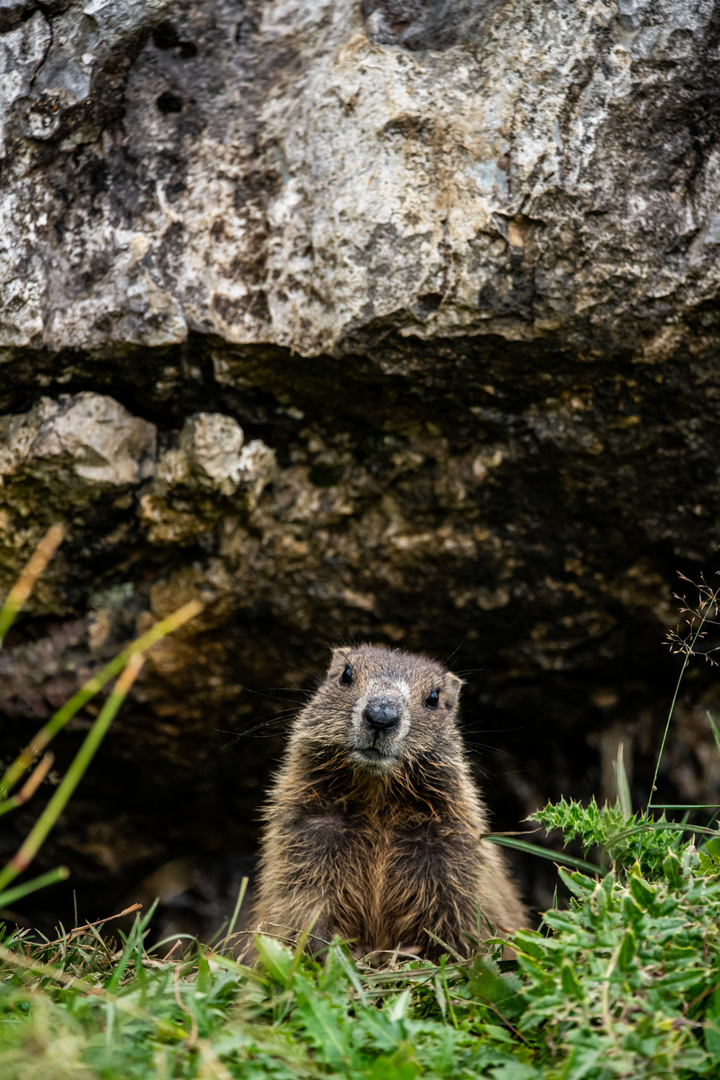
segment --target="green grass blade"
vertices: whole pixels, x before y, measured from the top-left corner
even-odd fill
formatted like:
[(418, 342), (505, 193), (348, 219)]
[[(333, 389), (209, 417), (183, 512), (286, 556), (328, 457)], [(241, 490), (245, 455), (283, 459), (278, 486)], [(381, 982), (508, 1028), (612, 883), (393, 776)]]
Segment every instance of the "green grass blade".
[(720, 809), (720, 804), (658, 804), (654, 804), (654, 809), (659, 810), (677, 809), (684, 810), (717, 809)]
[(0, 612), (0, 646), (19, 612), (31, 593), (37, 580), (43, 572), (64, 537), (64, 530), (62, 524), (56, 523), (50, 527), (8, 594)]
[(229, 946), (230, 939), (233, 935), (242, 904), (245, 897), (249, 881), (248, 877), (243, 877), (241, 883), (234, 910), (226, 933), (223, 940), (220, 944), (221, 949)]
[(193, 600), (153, 626), (148, 631), (125, 648), (96, 675), (87, 682), (61, 707), (8, 768), (0, 783), (0, 795), (7, 794), (35, 759), (69, 720), (114, 677), (123, 670), (131, 657), (145, 652), (164, 637), (195, 616), (203, 609), (199, 601)]
[(642, 843), (645, 831), (648, 825), (661, 762), (681, 684), (691, 656), (694, 655), (694, 649), (701, 634), (705, 623), (717, 606), (718, 595), (710, 593), (711, 599), (705, 603), (705, 612), (700, 619), (689, 646), (685, 652), (683, 663), (677, 679), (666, 722), (658, 754), (648, 801), (646, 805), (642, 821), (642, 828), (638, 841), (637, 854), (638, 858), (642, 849)]
[(500, 845), (508, 847), (575, 868), (588, 873), (604, 875), (605, 871), (599, 866), (588, 861), (546, 849), (538, 845), (510, 837), (495, 835), (488, 835), (483, 839)]
[(30, 864), (63, 810), (89, 765), (118, 710), (128, 693), (144, 662), (143, 657), (135, 653), (130, 659), (82, 744), (63, 779), (18, 851), (0, 871), (0, 891)]
[(613, 763), (613, 769), (617, 796), (617, 800), (625, 817), (630, 818), (632, 815), (632, 802), (629, 783), (624, 762), (624, 746), (621, 742), (618, 747), (617, 759)]
[(137, 916), (126, 939), (121, 953), (116, 962), (115, 968), (110, 978), (105, 984), (105, 990), (112, 992), (117, 991), (120, 985), (131, 960), (137, 956), (138, 952), (142, 955), (143, 925), (141, 920)]
[(0, 816), (21, 805), (28, 801), (35, 793), (49, 771), (54, 761), (54, 754), (47, 752), (31, 774), (19, 792), (0, 802)]
[(13, 888), (0, 893), (0, 908), (5, 908), (28, 894), (67, 879), (70, 874), (69, 869), (63, 865), (36, 877)]
[(705, 712), (710, 725), (718, 752), (720, 753), (720, 733), (716, 721), (709, 710)]
[(698, 834), (713, 837), (718, 837), (718, 830), (685, 822), (662, 821), (658, 822), (648, 821), (639, 824), (629, 829), (623, 830), (613, 835), (612, 842), (616, 843), (638, 833), (642, 834), (647, 830), (666, 830), (684, 833)]
[[(0, 962), (23, 969), (35, 975), (52, 980), (63, 986), (70, 987), (86, 987), (89, 992), (96, 992), (98, 987), (86, 976), (78, 976), (66, 972), (56, 966), (31, 959), (0, 944)], [(103, 997), (125, 1012), (154, 1028), (162, 1037), (181, 1042), (187, 1038), (187, 1032), (179, 1025), (155, 1015), (131, 999), (102, 990)]]

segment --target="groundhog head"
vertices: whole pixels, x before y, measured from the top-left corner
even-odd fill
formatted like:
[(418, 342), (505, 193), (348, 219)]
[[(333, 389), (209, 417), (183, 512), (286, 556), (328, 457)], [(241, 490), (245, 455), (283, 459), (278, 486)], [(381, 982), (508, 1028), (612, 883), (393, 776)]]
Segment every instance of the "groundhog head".
[(437, 753), (456, 729), (457, 707), (462, 680), (437, 663), (424, 657), (378, 646), (362, 645), (335, 649), (326, 676), (309, 704), (298, 719), (298, 735), (329, 750), (345, 751), (349, 763), (356, 769), (374, 772), (393, 772), (400, 764), (407, 765)]

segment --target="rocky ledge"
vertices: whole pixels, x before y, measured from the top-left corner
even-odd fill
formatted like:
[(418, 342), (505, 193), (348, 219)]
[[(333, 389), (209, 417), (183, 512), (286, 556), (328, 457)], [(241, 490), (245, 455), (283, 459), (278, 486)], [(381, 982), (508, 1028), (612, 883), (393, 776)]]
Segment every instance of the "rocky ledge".
[[(64, 521), (68, 538), (0, 657), (3, 753), (7, 758), (84, 677), (153, 619), (198, 595), (204, 614), (158, 648), (43, 859), (70, 862), (88, 914), (100, 915), (167, 863), (205, 866), (253, 851), (262, 788), (281, 744), (283, 717), (325, 664), (329, 645), (354, 638), (382, 641), (446, 658), (466, 677), (466, 733), (500, 826), (510, 827), (549, 796), (611, 793), (612, 761), (621, 740), (634, 773), (634, 798), (644, 800), (678, 665), (661, 642), (678, 620), (677, 571), (713, 580), (720, 520), (718, 243), (720, 17), (711, 1), (471, 0), (434, 4), (413, 0), (215, 0), (0, 1), (0, 579), (6, 588), (51, 521)], [(695, 665), (686, 680), (660, 783), (676, 801), (717, 802), (720, 771), (703, 712), (715, 695), (711, 668)], [(61, 766), (88, 724), (77, 720), (58, 747)]]

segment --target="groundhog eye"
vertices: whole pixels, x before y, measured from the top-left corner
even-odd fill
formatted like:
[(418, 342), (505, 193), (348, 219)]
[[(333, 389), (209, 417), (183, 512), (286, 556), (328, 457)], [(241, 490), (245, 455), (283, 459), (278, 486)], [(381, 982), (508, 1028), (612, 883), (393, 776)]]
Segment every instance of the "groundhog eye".
[(439, 703), (439, 691), (432, 691), (428, 698), (425, 700), (425, 705), (430, 708), (437, 708)]
[(348, 664), (344, 669), (341, 676), (341, 683), (347, 685), (351, 684), (353, 681), (353, 672), (350, 666)]

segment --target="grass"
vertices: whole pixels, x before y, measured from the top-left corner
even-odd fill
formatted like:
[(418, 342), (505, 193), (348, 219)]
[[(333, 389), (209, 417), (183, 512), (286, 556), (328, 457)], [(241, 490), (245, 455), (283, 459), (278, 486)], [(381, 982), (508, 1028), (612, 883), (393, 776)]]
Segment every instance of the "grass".
[[(59, 867), (11, 889), (7, 886), (29, 867), (81, 780), (142, 668), (145, 653), (155, 644), (201, 612), (202, 606), (198, 601), (191, 601), (154, 626), (123, 650), (64, 704), (36, 734), (0, 777), (0, 816), (11, 812), (31, 799), (45, 780), (55, 758), (46, 748), (62, 728), (117, 675), (117, 680), (66, 773), (19, 849), (0, 870), (0, 910), (36, 889), (62, 880), (70, 876), (66, 867)], [(55, 523), (47, 532), (6, 598), (0, 612), (0, 647), (36, 583), (63, 539), (63, 528)], [(17, 786), (30, 769), (30, 776), (17, 791)]]
[[(546, 911), (539, 930), (520, 930), (511, 937), (515, 960), (504, 959), (503, 941), (490, 942), (487, 953), (465, 960), (447, 956), (438, 966), (416, 958), (378, 970), (354, 961), (342, 941), (333, 943), (323, 964), (271, 938), (256, 937), (259, 964), (249, 969), (232, 958), (241, 893), (223, 939), (213, 950), (196, 943), (188, 956), (171, 940), (149, 951), (144, 944), (153, 913), (138, 914), (130, 934), (110, 937), (101, 924), (84, 925), (49, 940), (5, 926), (0, 933), (0, 1077), (4, 1080), (138, 1080), (337, 1077), (377, 1080), (486, 1077), (492, 1080), (644, 1080), (720, 1076), (720, 831), (656, 819), (657, 806), (633, 815), (621, 754), (616, 765), (618, 803), (603, 807), (561, 801), (539, 810), (533, 818), (547, 829), (561, 829), (566, 842), (578, 836), (585, 852), (600, 849), (599, 864), (563, 855), (572, 871), (557, 870), (573, 896), (569, 909)], [(15, 885), (71, 796), (140, 669), (144, 650), (195, 612), (187, 606), (127, 648), (58, 712), (9, 768), (2, 781), (0, 813), (8, 813), (37, 794), (50, 767), (47, 746), (73, 712), (114, 677), (118, 678), (75, 760), (14, 858), (0, 872), (0, 906), (55, 879), (64, 867)], [(683, 672), (717, 613), (717, 595), (706, 588), (683, 637), (676, 633), (670, 644), (684, 655)], [(0, 613), (0, 640), (33, 586), (26, 576)], [(52, 537), (26, 573), (37, 578), (58, 540)], [(496, 836), (496, 841), (527, 848), (527, 842)], [(720, 751), (720, 733), (708, 717)], [(663, 744), (674, 714), (670, 709)]]
[(174, 961), (168, 944), (148, 955), (142, 941), (151, 914), (138, 921), (119, 949), (111, 948), (95, 926), (59, 936), (58, 940), (29, 945), (22, 934), (9, 937), (0, 950), (0, 1074), (4, 1080), (64, 1080), (68, 1078), (283, 1078), (340, 1076), (367, 1080), (488, 1076), (496, 1080), (608, 1080), (618, 1077), (647, 1080), (720, 1075), (720, 889), (717, 872), (704, 873), (692, 845), (667, 856), (662, 880), (649, 880), (635, 866), (623, 883), (612, 872), (601, 879), (561, 872), (576, 899), (570, 911), (548, 911), (541, 930), (514, 934), (517, 962), (503, 962), (498, 951), (467, 961), (434, 965), (420, 960), (377, 971), (355, 963), (341, 942), (333, 944), (323, 965), (271, 938), (258, 938), (260, 961), (256, 969), (244, 968), (221, 950), (199, 949), (192, 959)]

